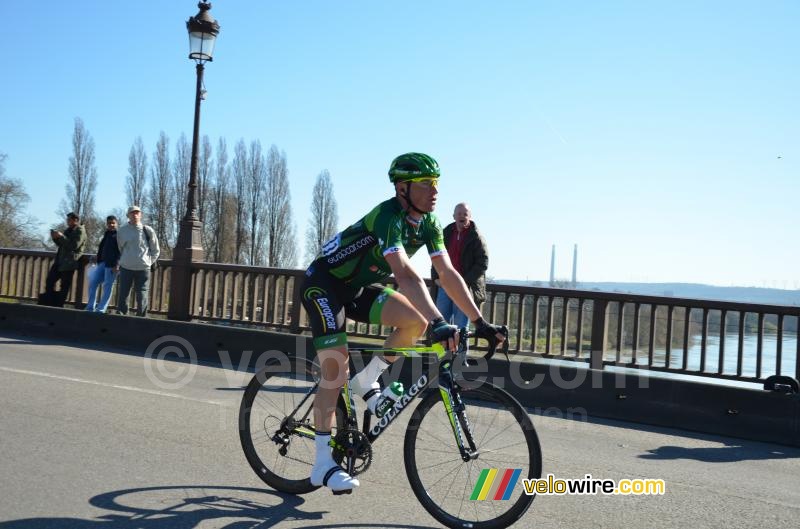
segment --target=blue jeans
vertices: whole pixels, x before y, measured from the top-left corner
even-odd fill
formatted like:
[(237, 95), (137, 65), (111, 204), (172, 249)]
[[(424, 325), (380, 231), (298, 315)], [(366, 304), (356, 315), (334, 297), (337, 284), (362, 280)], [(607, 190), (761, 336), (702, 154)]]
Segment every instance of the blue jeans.
[[(105, 313), (107, 309), (112, 292), (113, 285), (116, 279), (117, 275), (113, 268), (107, 267), (101, 262), (96, 265), (89, 276), (89, 296), (86, 310), (90, 312), (96, 312)], [(102, 281), (102, 296), (98, 304), (95, 303), (97, 289)]]
[(460, 328), (467, 327), (469, 322), (468, 318), (447, 295), (443, 288), (439, 287), (436, 302), (436, 307), (442, 315), (446, 322), (450, 322)]

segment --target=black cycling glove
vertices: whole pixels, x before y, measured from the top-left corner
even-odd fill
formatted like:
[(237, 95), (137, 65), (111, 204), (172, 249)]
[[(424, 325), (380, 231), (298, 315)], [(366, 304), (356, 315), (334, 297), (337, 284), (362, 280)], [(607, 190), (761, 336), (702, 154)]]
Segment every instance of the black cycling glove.
[(428, 328), (428, 336), (432, 343), (436, 343), (446, 341), (450, 338), (455, 336), (459, 329), (454, 325), (449, 324), (439, 317), (431, 321)]
[(474, 322), (475, 328), (475, 336), (488, 340), (492, 343), (497, 342), (496, 334), (500, 334), (507, 337), (507, 330), (502, 326), (492, 324), (487, 322), (481, 317)]

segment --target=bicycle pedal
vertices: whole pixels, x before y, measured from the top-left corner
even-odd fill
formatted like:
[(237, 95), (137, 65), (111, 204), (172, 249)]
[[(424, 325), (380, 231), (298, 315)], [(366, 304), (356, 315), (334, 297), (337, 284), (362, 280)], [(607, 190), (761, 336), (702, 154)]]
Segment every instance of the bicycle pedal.
[(333, 495), (337, 495), (350, 494), (352, 493), (352, 489), (344, 489), (346, 490), (332, 491)]

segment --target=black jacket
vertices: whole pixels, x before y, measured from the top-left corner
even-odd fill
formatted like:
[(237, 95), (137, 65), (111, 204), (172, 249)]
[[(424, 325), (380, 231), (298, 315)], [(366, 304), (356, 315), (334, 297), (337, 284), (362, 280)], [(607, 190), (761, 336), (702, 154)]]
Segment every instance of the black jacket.
[(107, 268), (112, 268), (118, 265), (120, 255), (120, 251), (117, 242), (117, 230), (107, 230), (99, 244), (96, 259), (98, 263), (103, 263)]
[[(461, 260), (462, 276), (470, 291), (476, 304), (480, 305), (486, 298), (485, 274), (488, 268), (488, 250), (484, 239), (478, 230), (474, 222), (472, 222), (462, 249)], [(446, 246), (456, 230), (456, 225), (454, 221), (443, 229), (443, 233)], [(436, 271), (432, 267), (431, 276), (434, 280), (439, 277)], [(433, 294), (434, 300), (438, 289), (435, 286)]]

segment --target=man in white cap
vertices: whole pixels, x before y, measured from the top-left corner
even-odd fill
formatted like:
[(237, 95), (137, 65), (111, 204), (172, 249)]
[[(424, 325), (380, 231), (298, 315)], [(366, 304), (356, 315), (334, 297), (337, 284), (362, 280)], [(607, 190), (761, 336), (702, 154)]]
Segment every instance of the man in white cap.
[(145, 316), (148, 308), (148, 291), (151, 268), (158, 258), (160, 253), (159, 244), (154, 229), (141, 223), (142, 213), (139, 206), (133, 205), (127, 209), (128, 224), (119, 228), (117, 235), (117, 241), (120, 251), (119, 265), (120, 269), (118, 301), (117, 305), (118, 313), (127, 315), (128, 309), (128, 299), (131, 286), (135, 286), (137, 309), (137, 316)]

